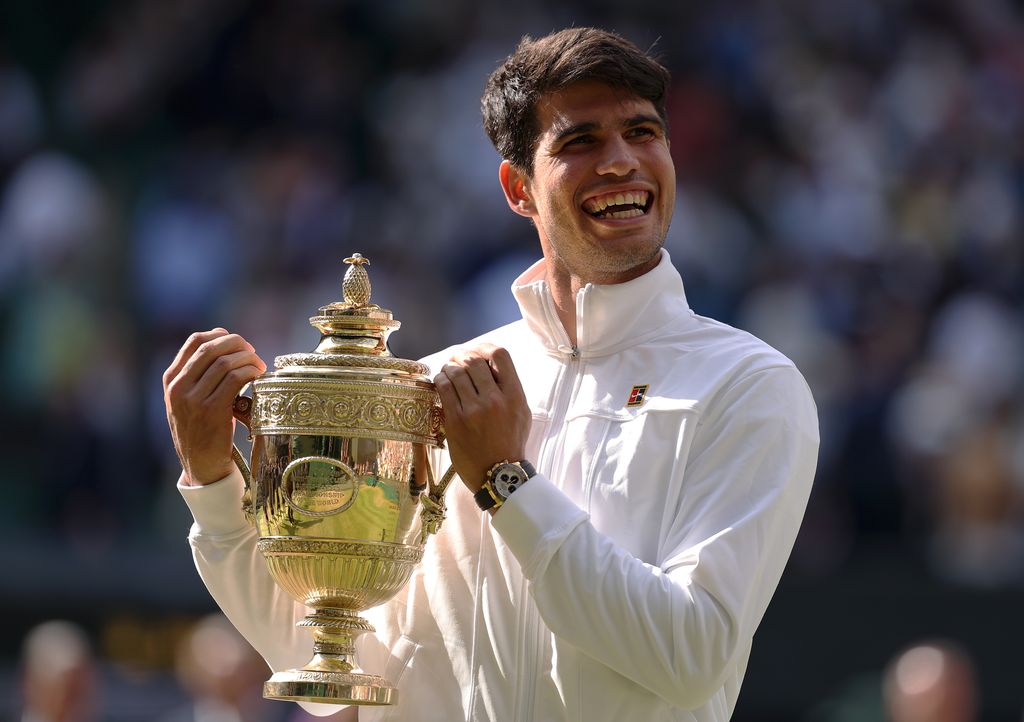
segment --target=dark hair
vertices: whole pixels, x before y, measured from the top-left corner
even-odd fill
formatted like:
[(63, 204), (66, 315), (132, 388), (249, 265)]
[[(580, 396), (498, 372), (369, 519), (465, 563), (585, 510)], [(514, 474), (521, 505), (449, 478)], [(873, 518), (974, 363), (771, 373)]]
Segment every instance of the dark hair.
[(584, 27), (563, 30), (535, 40), (525, 35), (516, 49), (489, 77), (481, 101), (484, 129), (502, 157), (532, 176), (533, 156), (540, 130), (537, 126), (536, 105), (541, 96), (581, 81), (599, 81), (651, 102), (667, 127), (666, 94), (670, 79), (669, 71), (629, 41), (612, 32)]

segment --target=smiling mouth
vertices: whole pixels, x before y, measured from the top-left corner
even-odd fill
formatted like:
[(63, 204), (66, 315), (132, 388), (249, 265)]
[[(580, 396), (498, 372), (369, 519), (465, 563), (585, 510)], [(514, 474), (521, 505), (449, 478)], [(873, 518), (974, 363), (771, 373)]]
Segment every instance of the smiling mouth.
[(653, 193), (635, 190), (622, 193), (612, 193), (599, 196), (589, 199), (583, 203), (583, 210), (593, 217), (603, 219), (623, 219), (639, 217), (645, 215), (650, 209), (653, 199)]

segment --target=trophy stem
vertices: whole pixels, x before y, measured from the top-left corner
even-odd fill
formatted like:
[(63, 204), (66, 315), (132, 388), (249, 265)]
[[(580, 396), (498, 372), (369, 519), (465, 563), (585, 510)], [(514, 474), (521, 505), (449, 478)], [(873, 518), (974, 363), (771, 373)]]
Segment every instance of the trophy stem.
[(397, 689), (381, 676), (356, 672), (354, 638), (360, 634), (374, 631), (373, 627), (356, 613), (346, 610), (331, 608), (321, 608), (306, 616), (297, 626), (311, 628), (314, 636), (314, 653), (312, 659), (301, 668), (275, 673), (264, 685), (264, 697), (273, 699), (341, 704), (380, 705), (394, 704), (397, 699)]

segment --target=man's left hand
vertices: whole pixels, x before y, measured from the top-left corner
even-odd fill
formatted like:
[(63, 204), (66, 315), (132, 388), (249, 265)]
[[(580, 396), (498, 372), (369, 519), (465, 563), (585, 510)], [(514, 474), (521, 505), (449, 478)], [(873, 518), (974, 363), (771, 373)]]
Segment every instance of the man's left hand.
[(451, 359), (434, 378), (444, 411), (445, 427), (451, 460), (461, 479), (473, 493), (480, 489), (488, 471), (494, 464), (506, 460), (515, 462), (523, 459), (532, 420), (532, 415), (512, 360), (506, 349), (488, 343), (461, 351)]

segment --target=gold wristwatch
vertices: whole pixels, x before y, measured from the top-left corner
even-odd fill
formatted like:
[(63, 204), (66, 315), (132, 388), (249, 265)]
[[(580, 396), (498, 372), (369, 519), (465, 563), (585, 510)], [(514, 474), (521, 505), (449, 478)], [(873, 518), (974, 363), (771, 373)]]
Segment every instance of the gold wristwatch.
[(473, 497), (482, 511), (500, 507), (508, 498), (515, 491), (536, 474), (536, 471), (530, 462), (525, 460), (514, 462), (504, 460), (494, 465), (488, 472), (482, 487)]

